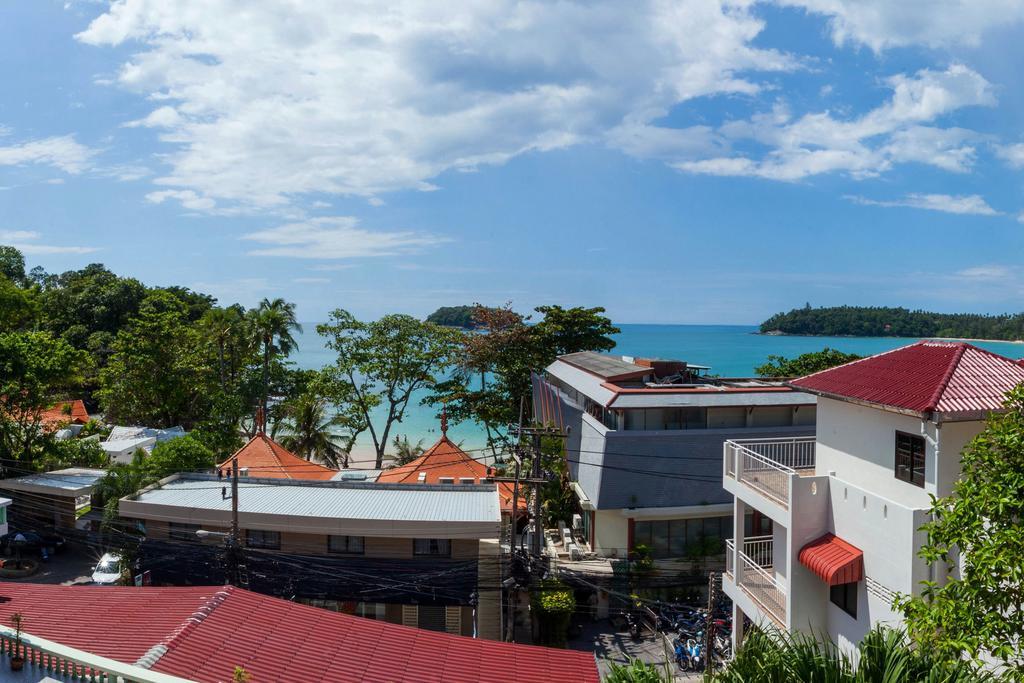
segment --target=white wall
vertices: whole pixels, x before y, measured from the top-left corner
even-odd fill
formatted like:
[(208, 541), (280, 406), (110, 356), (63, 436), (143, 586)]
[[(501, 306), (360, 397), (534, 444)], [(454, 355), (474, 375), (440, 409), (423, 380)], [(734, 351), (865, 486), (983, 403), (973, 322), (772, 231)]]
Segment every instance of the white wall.
[[(930, 505), (929, 493), (936, 494), (936, 465), (934, 443), (932, 438), (926, 438), (926, 471), (924, 488), (896, 479), (894, 472), (895, 458), (895, 432), (900, 431), (921, 436), (924, 422), (918, 418), (831, 399), (821, 398), (818, 403), (817, 428), (816, 472), (824, 474), (834, 471), (837, 477), (858, 486), (866, 487), (877, 494), (909, 507), (926, 507)], [(929, 437), (933, 434), (934, 425), (930, 425)]]
[(937, 495), (942, 497), (951, 495), (954, 484), (960, 475), (960, 462), (963, 449), (985, 426), (984, 422), (977, 421), (967, 422), (947, 422), (937, 427), (937, 433), (939, 454), (938, 458)]
[(614, 556), (622, 558), (626, 557), (628, 545), (628, 518), (622, 515), (621, 510), (615, 509), (611, 510), (595, 510), (595, 546), (594, 551), (600, 555), (609, 557)]
[(811, 633), (820, 632), (827, 623), (826, 608), (828, 601), (827, 588), (821, 580), (798, 561), (799, 551), (808, 543), (820, 537), (829, 530), (829, 478), (825, 476), (793, 477), (791, 492), (790, 524), (787, 530), (788, 571), (789, 575), (787, 619), (790, 628)]

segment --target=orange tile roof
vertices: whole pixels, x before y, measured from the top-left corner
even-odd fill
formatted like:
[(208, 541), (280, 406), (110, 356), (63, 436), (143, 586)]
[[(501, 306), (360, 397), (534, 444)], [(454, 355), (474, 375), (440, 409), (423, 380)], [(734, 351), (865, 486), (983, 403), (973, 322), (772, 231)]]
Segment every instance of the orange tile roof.
[[(444, 434), (435, 444), (420, 457), (405, 465), (383, 471), (376, 481), (382, 483), (418, 483), (439, 484), (441, 478), (451, 478), (457, 484), (463, 478), (472, 478), (476, 485), (491, 475), (490, 468), (474, 459), (462, 450)], [(512, 484), (502, 482), (497, 485), (503, 513), (511, 511), (514, 491)], [(522, 510), (526, 509), (525, 491), (521, 490), (518, 507)], [(419, 478), (422, 473), (424, 478)]]
[(78, 424), (84, 424), (89, 421), (89, 416), (82, 399), (76, 399), (71, 401), (64, 401), (58, 402), (51, 408), (42, 411), (41, 416), (42, 423), (48, 427), (67, 423)]
[(217, 466), (225, 475), (230, 473), (232, 460), (237, 459), (239, 469), (247, 469), (250, 477), (319, 480), (331, 480), (339, 471), (306, 460), (290, 452), (263, 433), (257, 433), (254, 437), (228, 459)]

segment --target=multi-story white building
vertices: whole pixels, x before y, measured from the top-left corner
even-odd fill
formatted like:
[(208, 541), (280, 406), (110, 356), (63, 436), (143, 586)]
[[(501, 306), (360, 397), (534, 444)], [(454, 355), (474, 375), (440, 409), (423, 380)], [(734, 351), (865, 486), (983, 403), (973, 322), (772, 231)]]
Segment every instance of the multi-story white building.
[[(949, 496), (960, 473), (960, 454), (965, 445), (983, 429), (986, 415), (1001, 410), (1005, 393), (1024, 380), (1024, 367), (1012, 360), (965, 343), (924, 341), (794, 380), (789, 385), (818, 396), (816, 438), (781, 442), (774, 440), (731, 440), (724, 445), (724, 486), (734, 497), (734, 539), (727, 543), (727, 568), (722, 587), (734, 602), (734, 638), (741, 639), (743, 618), (793, 631), (827, 635), (842, 647), (852, 649), (875, 623), (901, 621), (891, 607), (894, 594), (919, 594), (921, 581), (945, 579), (917, 556), (926, 536), (919, 530), (929, 517), (930, 496)], [(770, 532), (751, 537), (741, 522), (753, 511), (771, 520)]]
[[(788, 439), (813, 435), (816, 397), (772, 380), (757, 378), (719, 378), (708, 376), (707, 367), (671, 360), (656, 360), (583, 352), (559, 356), (534, 383), (534, 403), (541, 421), (558, 423), (567, 431), (568, 470), (578, 502), (580, 527), (575, 531), (584, 548), (603, 558), (624, 558), (640, 543), (650, 548), (655, 559), (684, 558), (707, 540), (719, 543), (732, 535), (732, 496), (721, 486), (719, 457), (723, 443), (730, 438)], [(758, 529), (759, 518), (747, 521)]]

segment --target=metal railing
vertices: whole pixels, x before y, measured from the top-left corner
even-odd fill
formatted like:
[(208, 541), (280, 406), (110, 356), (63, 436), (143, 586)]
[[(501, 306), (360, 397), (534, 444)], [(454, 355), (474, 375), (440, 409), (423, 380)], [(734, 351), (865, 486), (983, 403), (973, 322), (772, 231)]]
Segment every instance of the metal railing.
[(764, 611), (776, 621), (778, 626), (782, 628), (786, 628), (786, 587), (766, 568), (761, 566), (753, 559), (742, 552), (736, 553), (740, 573), (737, 583)]
[[(773, 565), (773, 536), (763, 536), (744, 538), (742, 553), (763, 568), (771, 569)], [(726, 551), (726, 573), (733, 577), (735, 562), (735, 539), (725, 539)]]
[(790, 491), (790, 478), (800, 470), (813, 469), (815, 465), (815, 437), (787, 437), (785, 438), (741, 440), (727, 440), (723, 445), (726, 475), (754, 488), (771, 498), (784, 507), (788, 507)]
[(18, 643), (13, 629), (0, 626), (0, 657), (7, 658), (19, 654), (25, 661), (24, 670), (44, 674), (62, 681), (78, 681), (88, 683), (195, 683), (191, 680), (151, 670), (137, 665), (125, 663), (90, 653), (23, 632)]

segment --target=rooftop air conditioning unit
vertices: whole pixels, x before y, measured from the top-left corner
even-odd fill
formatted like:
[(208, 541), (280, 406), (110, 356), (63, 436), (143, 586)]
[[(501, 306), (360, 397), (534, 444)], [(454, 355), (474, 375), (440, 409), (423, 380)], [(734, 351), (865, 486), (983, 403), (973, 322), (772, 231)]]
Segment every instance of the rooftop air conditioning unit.
[(572, 529), (582, 529), (583, 523), (582, 516), (579, 514), (574, 514), (572, 517)]

